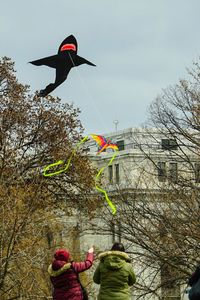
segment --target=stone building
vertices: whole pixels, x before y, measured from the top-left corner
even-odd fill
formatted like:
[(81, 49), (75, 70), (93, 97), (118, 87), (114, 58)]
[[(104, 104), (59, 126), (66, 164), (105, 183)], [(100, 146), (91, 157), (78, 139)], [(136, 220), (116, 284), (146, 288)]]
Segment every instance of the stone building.
[[(148, 196), (152, 192), (159, 195), (160, 190), (164, 188), (169, 184), (176, 185), (179, 180), (196, 184), (200, 184), (200, 163), (198, 157), (198, 152), (194, 150), (193, 143), (187, 140), (175, 139), (174, 136), (170, 136), (155, 129), (145, 129), (129, 128), (124, 130), (109, 133), (104, 135), (107, 138), (118, 145), (119, 151), (111, 165), (106, 167), (104, 171), (102, 184), (112, 199), (114, 199), (115, 194), (119, 192), (131, 195), (135, 193)], [(114, 241), (120, 241), (124, 242), (123, 238), (123, 234), (120, 234), (120, 224), (115, 224), (111, 233), (107, 235), (95, 235), (93, 231), (81, 237), (81, 246), (86, 250), (87, 246), (93, 243), (102, 251), (109, 248)], [(113, 155), (113, 151), (108, 149), (97, 156), (98, 147), (95, 141), (91, 139), (87, 144), (86, 150), (93, 164), (99, 169), (107, 165)], [(184, 286), (180, 286), (169, 289), (161, 288), (158, 296), (144, 297), (141, 299), (151, 299), (174, 300), (187, 299), (187, 294)], [(147, 273), (151, 274), (151, 268), (146, 268), (142, 275), (149, 285), (154, 285), (151, 276)], [(163, 271), (156, 277), (156, 281), (163, 281), (166, 273)], [(140, 266), (133, 258), (136, 274), (140, 274)], [(135, 293), (133, 287), (133, 299), (136, 299), (137, 293)], [(98, 218), (95, 222), (101, 222)]]

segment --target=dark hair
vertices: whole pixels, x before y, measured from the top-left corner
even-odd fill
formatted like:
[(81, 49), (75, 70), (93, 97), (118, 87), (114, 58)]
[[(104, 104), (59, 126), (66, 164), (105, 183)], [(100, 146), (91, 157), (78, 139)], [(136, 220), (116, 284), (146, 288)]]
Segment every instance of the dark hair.
[(117, 243), (114, 243), (111, 249), (112, 250), (116, 251), (120, 251), (125, 252), (125, 249), (122, 243), (121, 243), (115, 242)]

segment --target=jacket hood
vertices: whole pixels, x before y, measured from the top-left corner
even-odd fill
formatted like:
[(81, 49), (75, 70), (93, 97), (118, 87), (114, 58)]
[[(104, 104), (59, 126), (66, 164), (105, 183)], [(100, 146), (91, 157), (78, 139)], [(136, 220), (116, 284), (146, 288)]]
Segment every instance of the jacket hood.
[(62, 268), (66, 263), (65, 261), (58, 260), (54, 260), (52, 263), (52, 268), (55, 272), (56, 271)]
[(56, 277), (67, 271), (69, 268), (70, 270), (71, 264), (72, 263), (66, 263), (58, 269), (56, 270), (52, 268), (52, 263), (48, 268), (48, 272), (51, 277)]
[(117, 251), (107, 251), (102, 253), (98, 256), (100, 260), (105, 266), (108, 269), (116, 270), (121, 268), (123, 267), (125, 262), (130, 262), (130, 257), (125, 252)]

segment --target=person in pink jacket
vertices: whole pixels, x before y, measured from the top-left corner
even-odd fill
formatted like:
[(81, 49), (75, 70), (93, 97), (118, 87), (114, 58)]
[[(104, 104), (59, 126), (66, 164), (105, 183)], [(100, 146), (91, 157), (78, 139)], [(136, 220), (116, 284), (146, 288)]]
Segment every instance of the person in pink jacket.
[(48, 271), (53, 287), (53, 300), (83, 300), (83, 292), (78, 277), (78, 273), (82, 272), (88, 269), (92, 266), (94, 258), (94, 250), (92, 246), (88, 251), (86, 257), (85, 261), (79, 262), (75, 262), (70, 260), (70, 255), (69, 251), (64, 249), (59, 249), (55, 251), (53, 263), (49, 266)]

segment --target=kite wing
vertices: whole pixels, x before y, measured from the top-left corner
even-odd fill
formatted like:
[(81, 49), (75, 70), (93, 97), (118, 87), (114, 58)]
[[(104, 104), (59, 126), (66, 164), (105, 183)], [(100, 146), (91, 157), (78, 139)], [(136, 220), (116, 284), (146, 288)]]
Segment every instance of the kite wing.
[(77, 55), (70, 54), (71, 58), (73, 62), (74, 66), (78, 66), (82, 64), (87, 64), (92, 66), (96, 66), (96, 65), (89, 61), (84, 58)]
[(103, 151), (107, 146), (107, 142), (106, 138), (100, 135), (97, 135), (91, 134), (92, 138), (95, 140), (99, 147), (97, 154), (97, 155)]
[(58, 63), (59, 59), (57, 55), (52, 55), (54, 56), (51, 56), (40, 59), (33, 61), (29, 62), (32, 64), (38, 66), (45, 65), (52, 68), (56, 68)]
[(107, 142), (106, 138), (100, 135), (97, 135), (91, 134), (91, 137), (95, 140), (97, 144), (101, 147), (105, 146), (107, 143)]
[(63, 41), (60, 45), (58, 50), (58, 54), (63, 51), (68, 50), (68, 51), (72, 50), (73, 51), (77, 54), (78, 46), (76, 38), (72, 35), (69, 36), (63, 40)]
[(115, 151), (119, 150), (117, 145), (112, 143), (111, 143), (109, 144), (108, 144), (106, 148), (109, 148), (114, 150)]

